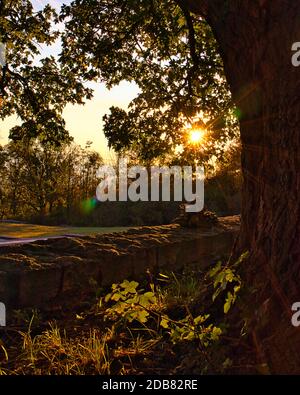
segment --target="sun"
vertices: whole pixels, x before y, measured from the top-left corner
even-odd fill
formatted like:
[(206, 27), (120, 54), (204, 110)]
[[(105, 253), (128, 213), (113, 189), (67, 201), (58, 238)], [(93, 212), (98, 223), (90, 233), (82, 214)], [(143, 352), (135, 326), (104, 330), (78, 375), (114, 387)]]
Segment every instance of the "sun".
[(203, 140), (205, 136), (205, 130), (201, 129), (194, 129), (189, 132), (189, 137), (188, 137), (190, 144), (197, 145), (195, 144), (200, 144)]

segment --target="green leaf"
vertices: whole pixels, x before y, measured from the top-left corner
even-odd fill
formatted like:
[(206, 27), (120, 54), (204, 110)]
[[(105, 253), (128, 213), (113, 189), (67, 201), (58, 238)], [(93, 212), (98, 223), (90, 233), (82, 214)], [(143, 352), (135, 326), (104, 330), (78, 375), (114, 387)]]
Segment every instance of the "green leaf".
[(124, 288), (125, 291), (129, 293), (135, 293), (137, 292), (136, 289), (139, 285), (139, 283), (134, 281), (128, 282), (130, 281), (126, 280), (124, 282), (119, 285), (123, 288)]
[(222, 265), (221, 262), (218, 262), (216, 266), (212, 269), (209, 271), (209, 275), (210, 277), (214, 277), (221, 269)]
[(246, 252), (242, 254), (234, 265), (234, 266), (238, 266), (249, 257), (250, 254), (249, 251), (246, 251)]
[(161, 326), (162, 327), (166, 329), (170, 328), (169, 327), (169, 319), (167, 317), (163, 317), (161, 320), (160, 324)]
[(135, 319), (140, 322), (142, 323), (146, 323), (148, 319), (149, 315), (150, 314), (146, 311), (144, 310), (140, 310), (135, 313)]
[(212, 300), (215, 301), (218, 296), (219, 296), (222, 291), (223, 291), (221, 287), (219, 287), (214, 293), (212, 297)]
[(145, 307), (149, 305), (149, 304), (153, 304), (157, 302), (157, 298), (155, 296), (153, 292), (148, 292), (139, 296), (139, 304), (140, 304)]
[(107, 294), (104, 299), (106, 303), (109, 302), (110, 298), (111, 300), (112, 294), (111, 293), (109, 294)]
[(222, 333), (222, 330), (220, 328), (216, 327), (214, 327), (211, 334), (211, 339), (214, 341), (219, 340), (220, 337)]
[(233, 364), (232, 360), (229, 358), (227, 358), (223, 363), (222, 365), (224, 369), (230, 368)]
[(231, 292), (228, 292), (227, 295), (226, 301), (224, 305), (224, 312), (226, 315), (229, 311), (231, 307), (234, 303), (236, 298)]
[(210, 315), (206, 315), (202, 316), (199, 316), (195, 318), (194, 319), (195, 324), (198, 325), (202, 324), (203, 323), (208, 319)]
[(159, 276), (165, 278), (165, 279), (169, 279), (169, 276), (165, 275), (161, 273), (159, 273)]
[(119, 293), (115, 293), (117, 294), (114, 294), (111, 296), (111, 300), (118, 302), (122, 297), (123, 296)]

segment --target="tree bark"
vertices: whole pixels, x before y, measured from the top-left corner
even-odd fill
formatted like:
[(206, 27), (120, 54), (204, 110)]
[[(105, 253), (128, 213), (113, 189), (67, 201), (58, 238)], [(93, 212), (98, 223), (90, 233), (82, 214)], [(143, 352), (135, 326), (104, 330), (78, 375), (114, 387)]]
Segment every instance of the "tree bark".
[(294, 42), (300, 41), (300, 3), (294, 0), (188, 0), (192, 11), (205, 16), (212, 28), (219, 45), (224, 63), (225, 71), (240, 117), (242, 149), (242, 167), (244, 178), (240, 251), (250, 250), (250, 257), (247, 266), (247, 287), (250, 291), (248, 306), (252, 306), (249, 314), (251, 319), (251, 330), (258, 357), (258, 363), (266, 362), (273, 373), (300, 373), (300, 330), (291, 325), (292, 303), (300, 301), (300, 286), (299, 282), (300, 270), (300, 68), (293, 67), (291, 60), (292, 55), (291, 48)]

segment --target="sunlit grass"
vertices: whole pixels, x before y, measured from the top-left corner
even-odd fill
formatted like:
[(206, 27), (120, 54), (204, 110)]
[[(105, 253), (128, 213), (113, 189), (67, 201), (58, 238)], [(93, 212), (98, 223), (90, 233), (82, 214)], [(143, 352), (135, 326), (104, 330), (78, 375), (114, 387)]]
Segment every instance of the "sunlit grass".
[(4, 223), (0, 223), (0, 236), (23, 238), (48, 237), (55, 236), (60, 236), (68, 234), (88, 235), (100, 233), (101, 234), (109, 233), (126, 231), (129, 227), (70, 227), (50, 226), (46, 226), (26, 224)]
[(31, 372), (37, 375), (47, 372), (47, 374), (64, 375), (77, 375), (93, 373), (94, 374), (110, 374), (110, 364), (111, 362), (105, 338), (97, 329), (90, 330), (89, 334), (79, 339), (68, 337), (65, 331), (52, 324), (50, 328), (40, 335), (33, 337), (30, 331), (21, 334), (23, 337), (23, 349), (18, 359), (24, 363), (20, 363), (14, 373), (17, 374), (27, 374)]

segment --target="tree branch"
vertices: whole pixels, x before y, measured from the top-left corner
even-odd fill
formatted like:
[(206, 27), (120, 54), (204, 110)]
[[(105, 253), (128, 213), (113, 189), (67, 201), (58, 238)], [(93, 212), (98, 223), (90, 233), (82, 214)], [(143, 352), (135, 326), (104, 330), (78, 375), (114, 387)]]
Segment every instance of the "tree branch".
[(189, 11), (202, 16), (203, 16), (205, 19), (208, 15), (209, 4), (214, 1), (212, 0), (184, 0), (180, 1), (185, 4), (184, 5)]
[(196, 45), (197, 44), (196, 40), (196, 36), (194, 28), (193, 20), (191, 16), (190, 12), (186, 5), (186, 2), (183, 0), (176, 0), (176, 2), (181, 9), (183, 13), (186, 20), (188, 30), (189, 38), (189, 43), (191, 56), (194, 64), (194, 69), (198, 68), (199, 64), (199, 58), (197, 54)]
[[(35, 112), (38, 112), (39, 109), (37, 103), (36, 103), (34, 98), (34, 94), (30, 87), (28, 83), (28, 80), (20, 74), (19, 73), (12, 70), (6, 65), (6, 72), (8, 73), (21, 83), (30, 103), (32, 107)], [(4, 91), (5, 89), (5, 84), (4, 86)]]

